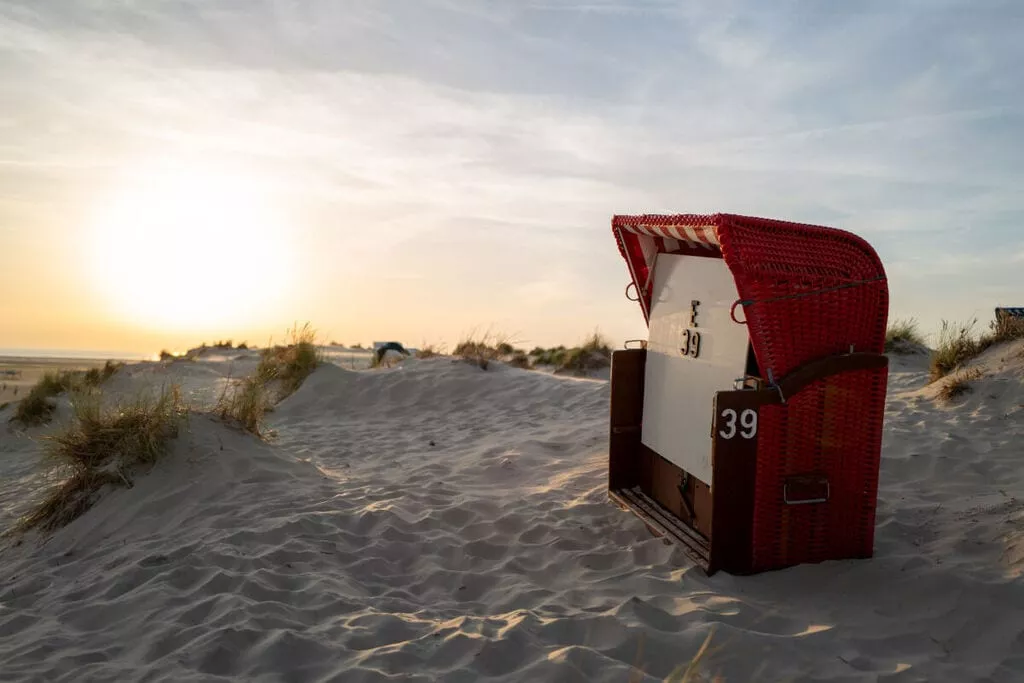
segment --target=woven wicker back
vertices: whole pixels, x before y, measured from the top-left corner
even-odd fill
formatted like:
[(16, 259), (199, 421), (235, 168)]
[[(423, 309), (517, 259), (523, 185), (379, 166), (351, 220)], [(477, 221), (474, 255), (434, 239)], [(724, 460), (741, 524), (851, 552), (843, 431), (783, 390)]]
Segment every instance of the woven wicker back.
[(888, 292), (884, 268), (873, 249), (860, 237), (835, 229), (765, 219), (719, 214), (716, 221), (722, 254), (735, 278), (754, 349), (763, 370), (771, 369), (775, 378), (784, 376), (798, 366), (821, 357), (846, 352), (852, 347), (857, 351), (882, 353), (884, 345), (888, 306)]

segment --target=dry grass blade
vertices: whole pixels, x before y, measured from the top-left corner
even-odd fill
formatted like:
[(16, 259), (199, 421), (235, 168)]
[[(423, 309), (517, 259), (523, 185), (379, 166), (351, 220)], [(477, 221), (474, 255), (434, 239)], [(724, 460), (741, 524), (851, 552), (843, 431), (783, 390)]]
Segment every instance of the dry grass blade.
[(258, 374), (237, 382), (227, 383), (218, 401), (215, 412), (221, 419), (234, 424), (243, 429), (259, 437), (263, 436), (262, 428), (265, 415), (270, 406), (270, 398), (266, 383), (259, 378)]
[[(664, 682), (667, 683), (691, 683), (705, 679), (704, 675), (698, 672), (698, 668), (708, 659), (728, 650), (730, 644), (738, 637), (736, 633), (713, 647), (711, 645), (716, 626), (712, 626), (703, 644), (688, 664), (677, 667)], [(762, 662), (754, 672), (745, 680), (758, 681), (765, 680), (761, 675), (767, 668), (767, 662)], [(779, 614), (777, 610), (769, 610), (750, 623), (750, 628)], [(712, 683), (719, 683), (725, 679), (721, 675), (717, 675), (712, 679)]]
[(709, 652), (709, 647), (714, 634), (713, 628), (708, 634), (705, 640), (697, 652), (688, 664), (679, 666), (666, 678), (664, 683), (691, 683), (698, 680), (699, 672), (699, 667)]
[(982, 377), (984, 373), (978, 368), (974, 368), (967, 370), (958, 370), (951, 376), (945, 379), (939, 390), (938, 396), (944, 401), (949, 402), (963, 395), (972, 391), (971, 382)]
[(636, 657), (635, 657), (628, 683), (641, 683), (644, 677), (644, 673), (642, 668), (643, 662), (643, 655), (645, 636), (645, 632), (641, 632), (639, 638)]

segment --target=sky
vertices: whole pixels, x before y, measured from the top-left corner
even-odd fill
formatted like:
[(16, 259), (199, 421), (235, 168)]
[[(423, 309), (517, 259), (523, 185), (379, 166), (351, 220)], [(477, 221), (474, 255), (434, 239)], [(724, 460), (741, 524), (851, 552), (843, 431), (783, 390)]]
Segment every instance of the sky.
[(923, 332), (936, 332), (941, 320), (991, 319), (993, 306), (1024, 305), (1024, 40), (1024, 3), (997, 0), (633, 2), (398, 0), (4, 0), (0, 10), (0, 348), (95, 349), (149, 352), (228, 337), (262, 345), (307, 320), (324, 338), (350, 344), (388, 339), (453, 346), (465, 334), (492, 330), (526, 346), (574, 343), (597, 328), (615, 343), (647, 336), (640, 308), (624, 296), (629, 277), (609, 225), (614, 213), (738, 213), (833, 226), (862, 235), (879, 252), (889, 278), (892, 318), (916, 318)]

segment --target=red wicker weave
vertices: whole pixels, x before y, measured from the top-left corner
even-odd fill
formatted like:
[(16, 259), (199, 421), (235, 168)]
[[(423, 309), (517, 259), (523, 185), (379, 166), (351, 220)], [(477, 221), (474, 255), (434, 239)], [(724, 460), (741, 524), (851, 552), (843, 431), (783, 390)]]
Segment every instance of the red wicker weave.
[[(747, 321), (753, 350), (764, 379), (775, 382), (810, 361), (851, 351), (883, 353), (888, 311), (888, 289), (883, 265), (869, 244), (853, 234), (833, 228), (727, 214), (614, 217), (612, 229), (636, 287), (645, 318), (649, 318), (651, 269), (658, 252), (695, 253), (723, 258), (734, 276), (740, 300), (736, 307), (736, 319)], [(872, 555), (887, 369), (841, 373), (816, 382), (781, 406), (766, 406), (760, 415), (753, 527), (753, 561), (757, 571), (832, 559), (867, 557)], [(825, 504), (786, 505), (783, 486), (788, 476), (823, 474), (830, 484), (830, 497)]]

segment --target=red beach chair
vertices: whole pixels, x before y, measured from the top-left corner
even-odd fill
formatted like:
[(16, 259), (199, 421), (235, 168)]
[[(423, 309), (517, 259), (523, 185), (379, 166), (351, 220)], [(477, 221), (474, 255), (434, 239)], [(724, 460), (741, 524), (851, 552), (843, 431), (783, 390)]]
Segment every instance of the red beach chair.
[(674, 538), (709, 573), (749, 574), (798, 564), (872, 556), (883, 418), (888, 364), (883, 352), (888, 312), (888, 287), (883, 265), (869, 244), (856, 235), (832, 228), (730, 214), (706, 215), (623, 215), (612, 218), (613, 232), (650, 333), (644, 348), (616, 350), (612, 359), (609, 494), (614, 500), (642, 518), (653, 531)]

